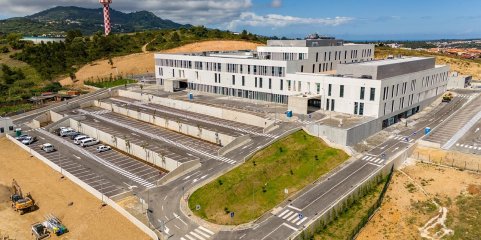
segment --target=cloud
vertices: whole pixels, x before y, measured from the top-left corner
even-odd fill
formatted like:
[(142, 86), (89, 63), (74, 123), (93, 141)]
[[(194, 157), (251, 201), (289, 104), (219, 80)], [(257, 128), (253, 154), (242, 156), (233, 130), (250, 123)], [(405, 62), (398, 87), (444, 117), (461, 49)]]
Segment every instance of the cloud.
[[(134, 1), (130, 0), (113, 0), (111, 7), (116, 10), (127, 12), (146, 10), (154, 13), (161, 18), (168, 19), (181, 23), (188, 23), (197, 25), (220, 24), (231, 21), (239, 17), (242, 12), (246, 11), (252, 7), (252, 0), (138, 0)], [(101, 6), (97, 0), (0, 0), (2, 5), (1, 9), (2, 13), (8, 17), (29, 15), (56, 6), (74, 6), (90, 8), (100, 8)]]
[(240, 15), (239, 19), (236, 19), (230, 22), (227, 26), (228, 29), (233, 31), (242, 26), (261, 27), (266, 27), (279, 28), (288, 26), (293, 25), (309, 25), (336, 26), (346, 24), (352, 21), (354, 18), (346, 17), (324, 18), (304, 18), (289, 16), (274, 14), (270, 14), (263, 16), (258, 15), (252, 12), (245, 12)]
[(282, 5), (282, 0), (272, 0), (271, 5), (271, 7), (276, 8), (280, 8)]

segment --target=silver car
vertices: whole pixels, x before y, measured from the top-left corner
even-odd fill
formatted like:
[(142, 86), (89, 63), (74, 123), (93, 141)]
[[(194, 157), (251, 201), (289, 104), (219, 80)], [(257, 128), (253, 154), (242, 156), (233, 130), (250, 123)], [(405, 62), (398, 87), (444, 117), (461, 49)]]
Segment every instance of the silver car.
[(96, 148), (96, 149), (98, 153), (99, 153), (111, 150), (111, 147), (109, 146), (101, 145)]

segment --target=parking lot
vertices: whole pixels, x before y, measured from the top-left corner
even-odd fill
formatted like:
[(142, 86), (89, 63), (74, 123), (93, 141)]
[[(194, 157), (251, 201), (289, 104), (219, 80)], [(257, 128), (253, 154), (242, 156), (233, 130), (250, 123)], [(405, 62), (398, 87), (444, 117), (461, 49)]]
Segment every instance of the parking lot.
[[(98, 145), (83, 148), (72, 143), (74, 141), (67, 137), (63, 138), (46, 132), (43, 130), (34, 130), (28, 132), (29, 135), (37, 137), (37, 141), (31, 145), (29, 147), (59, 166), (65, 171), (73, 175), (100, 192), (109, 197), (117, 196), (130, 191), (140, 190), (155, 187), (158, 180), (163, 177), (165, 173), (157, 169), (113, 149), (109, 151), (99, 153), (95, 150)], [(41, 145), (45, 143), (51, 143), (57, 151), (47, 153), (41, 149)]]
[[(479, 103), (480, 97), (476, 94), (462, 94), (457, 97), (459, 97), (466, 100), (471, 99), (467, 106), (465, 107), (450, 118), (449, 121), (445, 121), (427, 137), (424, 139), (431, 142), (438, 143), (442, 146), (452, 138), (454, 134), (460, 130), (473, 116), (481, 110), (481, 106)], [(458, 109), (453, 109), (454, 111)]]
[(478, 121), (473, 127), (469, 129), (468, 133), (463, 136), (451, 149), (466, 153), (479, 154), (481, 154), (481, 121)]
[(103, 110), (99, 108), (82, 109), (86, 113), (88, 113), (87, 120), (80, 121), (90, 126), (117, 136), (121, 136), (128, 137), (129, 141), (139, 144), (154, 151), (160, 151), (163, 153), (174, 153), (173, 159), (183, 162), (198, 158), (209, 159), (213, 159), (232, 164), (236, 164), (233, 160), (218, 156), (218, 151), (221, 147), (217, 145), (198, 139), (172, 131), (118, 114)]
[(232, 136), (237, 136), (245, 134), (250, 134), (259, 135), (263, 133), (263, 129), (259, 127), (247, 124), (232, 121), (191, 112), (167, 107), (161, 105), (149, 103), (140, 103), (133, 99), (122, 97), (117, 97), (102, 101), (115, 104), (122, 107), (135, 110), (139, 110), (140, 106), (140, 111), (151, 114), (158, 114), (168, 119), (178, 120), (185, 123), (193, 125), (197, 125)]

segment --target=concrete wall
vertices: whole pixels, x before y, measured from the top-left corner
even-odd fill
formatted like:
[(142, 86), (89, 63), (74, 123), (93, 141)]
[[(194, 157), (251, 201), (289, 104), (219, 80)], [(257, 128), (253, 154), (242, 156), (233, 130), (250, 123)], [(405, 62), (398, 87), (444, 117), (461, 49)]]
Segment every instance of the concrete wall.
[[(116, 202), (105, 196), (101, 193), (84, 182), (68, 172), (63, 169), (62, 174), (79, 186), (91, 194), (98, 199), (104, 202), (110, 206), (126, 218), (137, 227), (141, 230), (152, 239), (155, 240), (159, 239), (156, 233), (116, 203)], [(40, 160), (54, 170), (61, 173), (61, 168), (57, 165), (46, 158), (34, 150), (25, 145), (22, 144), (9, 135), (7, 135), (7, 138), (35, 157)]]
[(166, 119), (159, 116), (154, 116), (150, 114), (140, 112), (133, 110), (128, 109), (102, 102), (95, 101), (95, 105), (104, 109), (110, 110), (128, 117), (155, 125), (196, 138), (197, 138), (216, 144), (223, 146), (227, 145), (235, 139), (235, 137), (213, 131), (196, 126), (190, 125), (183, 123), (177, 122), (171, 119)]
[(304, 115), (308, 114), (308, 100), (310, 100), (306, 97), (302, 97), (302, 95), (300, 96), (290, 96), (288, 99), (288, 108), (290, 111), (291, 109), (293, 113), (298, 114), (304, 114)]
[(351, 149), (345, 145), (330, 141), (329, 139), (319, 133), (319, 129), (320, 129), (319, 125), (311, 125), (301, 128), (310, 135), (317, 137), (323, 140), (329, 146), (333, 148), (341, 149), (342, 150), (351, 156), (353, 155), (353, 153), (352, 149)]
[(218, 150), (219, 155), (223, 156), (229, 152), (245, 144), (250, 141), (251, 141), (251, 139), (249, 135), (245, 135), (235, 139), (235, 140), (231, 142), (227, 145), (222, 148)]
[(273, 123), (273, 120), (268, 120), (264, 118), (250, 114), (206, 105), (196, 103), (165, 98), (144, 94), (122, 90), (118, 90), (118, 96), (125, 97), (135, 99), (141, 101), (157, 104), (164, 106), (192, 112), (211, 116), (228, 120), (261, 127), (263, 128)]
[(114, 136), (110, 134), (97, 129), (86, 124), (78, 121), (74, 119), (70, 119), (70, 127), (80, 132), (95, 138), (106, 144), (118, 149), (122, 151), (168, 171), (173, 171), (183, 164), (179, 162), (161, 155), (153, 151), (138, 145), (132, 143), (122, 138), (124, 136)]

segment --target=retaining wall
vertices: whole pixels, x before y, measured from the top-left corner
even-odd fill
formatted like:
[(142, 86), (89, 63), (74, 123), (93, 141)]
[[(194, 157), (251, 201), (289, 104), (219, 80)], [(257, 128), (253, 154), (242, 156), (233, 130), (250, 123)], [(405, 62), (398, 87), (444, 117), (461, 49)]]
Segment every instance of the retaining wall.
[(101, 193), (84, 182), (68, 172), (64, 170), (61, 171), (60, 167), (32, 149), (22, 144), (9, 135), (7, 135), (7, 138), (35, 157), (43, 162), (55, 171), (60, 172), (66, 177), (79, 186), (100, 200), (104, 202), (110, 206), (126, 218), (137, 227), (141, 230), (152, 239), (156, 240), (160, 239), (159, 238), (156, 233), (116, 203), (116, 202), (105, 196)]
[(251, 140), (250, 136), (249, 135), (245, 135), (235, 139), (235, 140), (231, 142), (227, 145), (222, 148), (218, 150), (219, 155), (223, 156), (229, 152), (245, 144)]
[(223, 146), (227, 145), (236, 139), (235, 137), (220, 133), (200, 127), (186, 124), (171, 120), (145, 113), (133, 110), (128, 109), (99, 101), (95, 101), (95, 106), (121, 114), (132, 118), (138, 120), (162, 127), (177, 132), (190, 136), (204, 140), (209, 142)]
[[(134, 156), (154, 165), (164, 169), (170, 172), (174, 170), (183, 164), (185, 164), (166, 157), (160, 154), (148, 149), (138, 145), (131, 143), (122, 136), (114, 136), (108, 133), (102, 131), (83, 123), (71, 118), (70, 121), (70, 126), (77, 131), (88, 135), (97, 139), (106, 144), (114, 147), (133, 156)], [(147, 142), (145, 147), (148, 147)], [(199, 160), (192, 160), (197, 162)]]
[(263, 118), (255, 115), (221, 108), (199, 104), (194, 102), (190, 102), (159, 97), (147, 94), (143, 94), (124, 90), (118, 90), (118, 95), (120, 96), (138, 100), (140, 101), (152, 103), (157, 104), (164, 106), (192, 112), (211, 116), (228, 120), (256, 126), (259, 127), (264, 128), (271, 125), (274, 121)]

